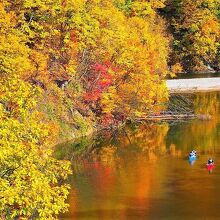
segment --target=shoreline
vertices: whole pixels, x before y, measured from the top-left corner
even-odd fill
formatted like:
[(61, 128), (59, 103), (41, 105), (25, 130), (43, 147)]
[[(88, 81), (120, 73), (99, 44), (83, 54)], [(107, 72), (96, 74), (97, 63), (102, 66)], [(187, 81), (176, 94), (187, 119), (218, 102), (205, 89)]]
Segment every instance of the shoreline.
[(211, 87), (207, 89), (198, 88), (182, 89), (183, 88), (177, 89), (168, 89), (169, 94), (184, 93), (184, 94), (191, 93), (195, 93), (200, 92), (198, 93), (207, 92), (218, 92), (220, 91), (220, 87)]
[[(220, 77), (218, 77), (212, 78), (204, 78), (182, 79), (177, 79), (167, 80), (165, 81), (166, 83), (169, 94), (179, 94), (177, 93), (187, 94), (201, 92), (211, 92), (220, 91)], [(210, 120), (212, 116), (206, 115), (200, 115), (189, 113), (190, 114), (182, 113), (180, 114), (169, 114), (153, 115), (138, 117), (137, 116), (136, 121), (150, 121), (155, 122), (165, 120), (188, 120), (193, 119), (206, 120)], [(95, 135), (100, 132), (107, 129), (107, 130), (110, 128), (101, 128), (93, 127), (93, 129), (89, 129), (87, 132), (83, 133), (80, 132), (76, 134), (69, 136), (65, 138), (63, 137), (58, 139), (56, 146), (61, 144), (63, 143), (74, 142), (78, 139), (79, 139)], [(109, 130), (119, 129), (117, 128), (120, 127), (125, 123), (123, 122), (116, 126), (117, 127), (113, 127)], [(127, 122), (130, 121), (128, 118)]]

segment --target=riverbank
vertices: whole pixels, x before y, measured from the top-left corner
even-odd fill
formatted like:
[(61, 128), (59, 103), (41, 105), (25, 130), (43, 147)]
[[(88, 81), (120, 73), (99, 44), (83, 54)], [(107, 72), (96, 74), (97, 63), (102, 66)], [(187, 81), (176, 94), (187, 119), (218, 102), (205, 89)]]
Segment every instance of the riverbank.
[(167, 88), (168, 86), (169, 93), (180, 93), (178, 92), (185, 93), (197, 92), (214, 91), (220, 91), (220, 77), (215, 77), (213, 78), (203, 78), (185, 79), (180, 79), (166, 80)]
[[(220, 91), (220, 77), (215, 77), (211, 78), (202, 78), (184, 79), (180, 79), (166, 80), (167, 86), (170, 94), (181, 93), (190, 93), (203, 92)], [(124, 122), (117, 123), (107, 127), (100, 127), (95, 124), (93, 124), (91, 118), (88, 123), (85, 117), (81, 116), (79, 112), (75, 111), (74, 116), (78, 118), (78, 124), (82, 125), (77, 127), (78, 129), (70, 124), (66, 124), (62, 126), (63, 129), (61, 133), (60, 138), (57, 144), (59, 144), (67, 141), (71, 141), (82, 137), (89, 136), (102, 130), (114, 130), (121, 126)], [(184, 110), (184, 104), (188, 100), (183, 100), (182, 96), (181, 96), (177, 106), (170, 110), (160, 114), (161, 115), (154, 115), (154, 114), (146, 116), (137, 117), (135, 120), (138, 121), (150, 121), (173, 120), (186, 120), (190, 119), (209, 120), (212, 118), (209, 114), (196, 114), (191, 111), (190, 107)], [(180, 109), (178, 111), (175, 109)], [(69, 118), (68, 122), (71, 120)]]

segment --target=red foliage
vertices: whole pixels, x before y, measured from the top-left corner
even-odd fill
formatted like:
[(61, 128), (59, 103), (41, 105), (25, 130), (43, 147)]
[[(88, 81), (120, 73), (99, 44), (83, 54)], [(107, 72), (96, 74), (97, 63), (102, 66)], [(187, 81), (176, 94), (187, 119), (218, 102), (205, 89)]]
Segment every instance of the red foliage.
[(101, 121), (101, 126), (104, 127), (108, 127), (113, 124), (114, 124), (114, 117), (110, 114), (106, 114), (102, 116)]
[(84, 93), (83, 97), (84, 99), (84, 100), (92, 102), (95, 101), (99, 100), (101, 95), (101, 91), (97, 89), (95, 90), (93, 90), (89, 92)]
[(105, 62), (104, 64), (96, 63), (91, 66), (92, 71), (89, 80), (91, 85), (92, 85), (89, 91), (86, 92), (83, 96), (84, 100), (92, 102), (97, 101), (99, 100), (103, 91), (107, 88), (112, 85), (113, 81), (113, 77), (109, 72), (110, 67), (111, 69), (111, 63), (109, 62)]
[(91, 68), (96, 72), (101, 72), (99, 73), (103, 74), (107, 73), (108, 69), (108, 66), (104, 64), (105, 65), (98, 63), (96, 63), (92, 65)]
[(75, 32), (73, 31), (71, 31), (70, 34), (70, 38), (72, 42), (77, 42), (77, 36)]

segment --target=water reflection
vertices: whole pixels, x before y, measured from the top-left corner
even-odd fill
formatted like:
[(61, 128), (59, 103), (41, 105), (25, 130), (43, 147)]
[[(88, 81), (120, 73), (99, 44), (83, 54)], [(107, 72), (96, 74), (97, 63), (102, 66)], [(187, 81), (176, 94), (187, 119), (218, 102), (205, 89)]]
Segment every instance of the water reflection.
[[(211, 168), (207, 173), (206, 161), (210, 157), (214, 157), (217, 162), (220, 152), (219, 102), (220, 98), (219, 93), (201, 93), (193, 97), (193, 102), (195, 106), (195, 111), (201, 114), (207, 113), (212, 115), (212, 119), (205, 121), (197, 120), (173, 123), (162, 122), (158, 124), (153, 124), (129, 125), (113, 135), (105, 134), (102, 136), (79, 140), (78, 142), (66, 144), (58, 147), (57, 156), (61, 158), (71, 159), (73, 164), (74, 174), (71, 179), (72, 189), (69, 199), (70, 209), (68, 213), (59, 219), (171, 219), (220, 219), (220, 214), (218, 211), (218, 205), (220, 202), (220, 190), (219, 188), (220, 180), (219, 168), (217, 164), (213, 173)], [(188, 160), (188, 154), (191, 149), (197, 150), (199, 156), (197, 160), (191, 161)]]

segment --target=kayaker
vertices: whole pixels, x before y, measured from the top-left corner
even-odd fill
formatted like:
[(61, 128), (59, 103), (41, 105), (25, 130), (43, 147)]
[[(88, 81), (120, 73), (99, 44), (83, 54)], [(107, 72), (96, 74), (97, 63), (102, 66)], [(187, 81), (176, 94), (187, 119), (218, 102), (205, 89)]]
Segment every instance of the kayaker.
[(207, 165), (211, 165), (214, 164), (214, 160), (210, 158), (209, 157), (207, 164)]
[(196, 155), (197, 155), (197, 154), (196, 150), (191, 151)]
[(189, 153), (189, 157), (195, 157), (196, 155), (196, 151), (192, 150), (194, 151), (192, 151)]

